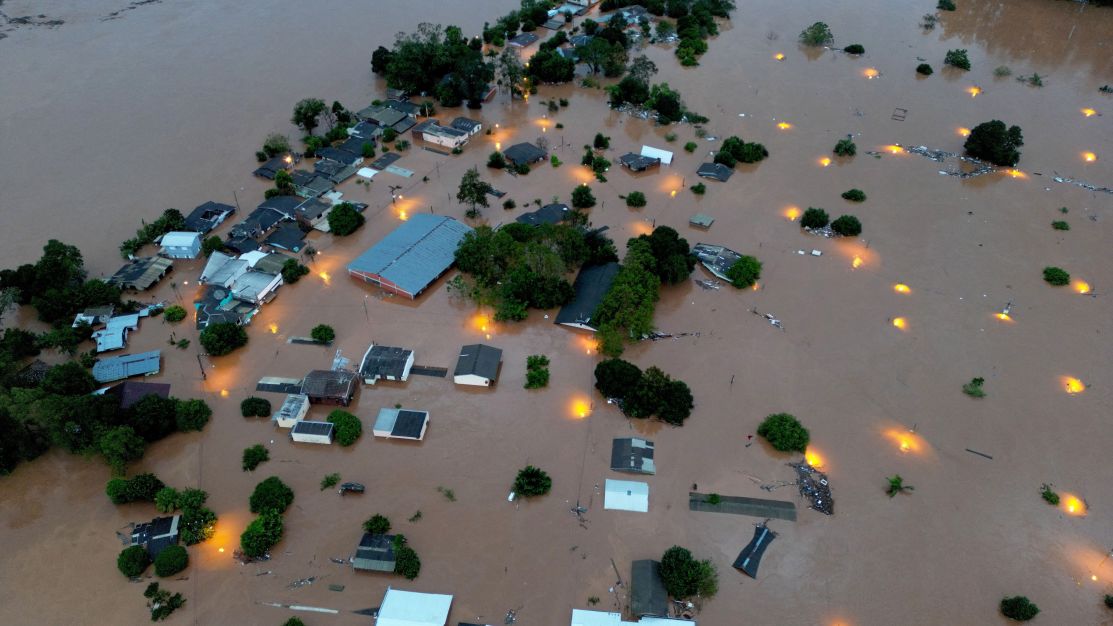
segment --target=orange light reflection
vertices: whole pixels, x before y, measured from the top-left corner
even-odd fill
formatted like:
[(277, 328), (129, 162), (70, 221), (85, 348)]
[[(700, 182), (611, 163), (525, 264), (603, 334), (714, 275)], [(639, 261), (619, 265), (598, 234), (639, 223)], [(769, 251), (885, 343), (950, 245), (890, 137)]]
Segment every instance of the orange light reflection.
[(994, 313), (994, 317), (1002, 321), (1010, 323), (1014, 321), (1009, 314), (1004, 313), (1000, 312), (995, 314)]
[(898, 283), (893, 286), (894, 291), (898, 293), (905, 294), (910, 294), (911, 290), (909, 286), (902, 283)]
[(807, 446), (805, 453), (805, 461), (814, 468), (821, 468), (825, 465), (825, 460), (821, 454), (812, 446)]
[(1097, 155), (1093, 152), (1087, 151), (1082, 153), (1082, 157), (1085, 162), (1093, 162), (1097, 161)]
[(781, 122), (777, 124), (777, 128), (781, 130), (787, 130), (793, 128), (793, 125), (789, 123), (785, 122)]
[(795, 221), (801, 215), (801, 211), (796, 207), (790, 206), (783, 211), (783, 215), (790, 221)]
[(1080, 294), (1086, 294), (1090, 293), (1091, 289), (1090, 284), (1085, 281), (1079, 279), (1075, 279), (1071, 281), (1071, 288), (1075, 291)]
[(828, 157), (824, 157), (819, 159), (819, 164), (823, 167), (828, 167), (831, 163), (831, 159)]
[(871, 80), (879, 75), (878, 69), (873, 68), (867, 68), (862, 72), (866, 78)]
[(587, 418), (591, 411), (591, 405), (589, 401), (583, 397), (573, 398), (570, 404), (570, 410), (572, 417), (579, 419)]
[(971, 134), (971, 130), (968, 128), (963, 127), (959, 127), (958, 129), (957, 127), (957, 134), (958, 134), (963, 137), (967, 137)]
[(975, 86), (970, 86), (966, 91), (970, 94), (972, 98), (976, 98), (982, 91), (981, 87)]
[(782, 53), (776, 53), (773, 58), (778, 61), (782, 61), (785, 59), (785, 55)]
[(1097, 114), (1096, 110), (1092, 108), (1087, 107), (1081, 109), (1082, 114), (1086, 117), (1091, 117)]
[(1086, 389), (1086, 385), (1078, 378), (1067, 376), (1062, 376), (1060, 380), (1066, 392), (1072, 395), (1078, 394), (1082, 392)]
[(893, 154), (901, 154), (905, 153), (905, 149), (901, 146), (893, 144), (895, 145), (889, 145), (883, 146), (883, 149)]
[(907, 430), (893, 427), (885, 430), (883, 434), (888, 440), (894, 444), (901, 453), (907, 453), (920, 454), (926, 452), (927, 446), (925, 440), (916, 433)]
[(901, 317), (897, 317), (892, 319), (892, 325), (897, 328), (901, 330), (906, 330), (908, 326), (907, 318)]
[(1086, 516), (1088, 507), (1085, 502), (1080, 498), (1072, 494), (1061, 494), (1060, 508), (1069, 515), (1078, 516)]

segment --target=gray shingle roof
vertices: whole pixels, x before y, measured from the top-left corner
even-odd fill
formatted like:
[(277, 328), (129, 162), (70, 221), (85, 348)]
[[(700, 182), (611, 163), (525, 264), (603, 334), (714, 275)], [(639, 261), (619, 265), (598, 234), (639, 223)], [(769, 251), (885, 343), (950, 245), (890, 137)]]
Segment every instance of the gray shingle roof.
[(655, 474), (654, 453), (654, 443), (640, 438), (615, 438), (612, 443), (611, 470), (616, 471), (647, 474)]
[(454, 263), (454, 253), (460, 242), (472, 229), (464, 224), (449, 217), (417, 213), (352, 262), (348, 267), (349, 272), (373, 281), (388, 281), (414, 298)]
[(523, 142), (513, 145), (504, 152), (505, 159), (515, 164), (530, 164), (542, 160), (547, 156), (545, 151), (535, 145), (530, 143)]
[(453, 376), (468, 375), (475, 375), (494, 381), (497, 376), (502, 354), (502, 350), (494, 347), (481, 344), (470, 344), (462, 347)]
[(561, 308), (554, 323), (583, 326), (595, 329), (591, 324), (595, 311), (613, 282), (619, 270), (619, 265), (615, 261), (602, 265), (597, 265), (582, 268), (573, 285), (575, 294), (572, 300)]
[(387, 378), (401, 379), (405, 372), (405, 366), (413, 350), (382, 345), (373, 345), (366, 354), (361, 364), (359, 372), (364, 379)]
[(698, 168), (697, 173), (700, 177), (711, 178), (722, 182), (726, 182), (734, 172), (731, 168), (719, 163), (704, 163)]
[(332, 433), (334, 426), (331, 422), (327, 422), (300, 420), (292, 427), (292, 432), (297, 434), (321, 436), (326, 436)]
[(352, 561), (353, 569), (360, 570), (394, 572), (396, 559), (393, 549), (394, 535), (379, 535), (364, 533)]

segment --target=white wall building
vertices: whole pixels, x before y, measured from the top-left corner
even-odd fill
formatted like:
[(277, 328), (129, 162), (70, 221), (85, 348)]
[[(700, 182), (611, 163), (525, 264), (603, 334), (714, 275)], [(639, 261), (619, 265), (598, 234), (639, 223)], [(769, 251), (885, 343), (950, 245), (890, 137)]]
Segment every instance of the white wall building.
[(286, 396), (285, 400), (279, 410), (273, 414), (272, 419), (276, 425), (281, 428), (291, 428), (299, 421), (303, 420), (308, 410), (310, 403), (307, 395), (302, 394), (291, 394)]
[(196, 258), (200, 252), (202, 243), (202, 234), (195, 232), (183, 232), (177, 231), (164, 234), (161, 240), (161, 254), (170, 258), (189, 259)]
[(296, 442), (303, 443), (311, 443), (328, 445), (332, 443), (334, 425), (329, 422), (310, 421), (302, 420), (296, 422), (291, 429), (291, 439)]
[(453, 596), (449, 595), (412, 592), (393, 589), (388, 587), (379, 610), (376, 626), (446, 626)]

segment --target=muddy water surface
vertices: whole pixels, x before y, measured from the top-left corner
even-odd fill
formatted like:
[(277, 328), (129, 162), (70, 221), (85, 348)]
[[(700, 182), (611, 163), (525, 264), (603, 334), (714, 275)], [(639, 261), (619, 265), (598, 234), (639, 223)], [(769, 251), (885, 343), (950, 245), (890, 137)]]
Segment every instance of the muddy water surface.
[[(204, 397), (217, 411), (204, 433), (174, 436), (151, 447), (137, 471), (154, 471), (170, 485), (204, 487), (221, 519), (215, 539), (194, 549), (187, 580), (166, 582), (189, 599), (173, 622), (274, 624), (289, 614), (267, 602), (334, 608), (338, 615), (301, 614), (310, 625), (368, 623), (352, 611), (378, 606), (386, 586), (455, 594), (452, 621), (500, 622), (507, 609), (519, 609), (519, 624), (561, 624), (592, 595), (617, 611), (627, 600), (610, 562), (626, 580), (630, 559), (655, 557), (675, 543), (715, 562), (721, 591), (699, 614), (703, 624), (994, 624), (999, 597), (1025, 593), (1056, 623), (1098, 623), (1113, 567), (1105, 560), (1113, 494), (1103, 476), (1111, 368), (1107, 301), (1044, 285), (1039, 270), (1055, 264), (1092, 283), (1098, 295), (1113, 260), (1108, 244), (1113, 197), (1050, 181), (1053, 173), (1112, 186), (1113, 100), (1096, 90), (1113, 79), (1110, 52), (1113, 12), (1037, 0), (1002, 3), (969, 0), (927, 32), (917, 26), (928, 6), (861, 1), (826, 12), (808, 3), (746, 2), (697, 68), (682, 70), (666, 47), (645, 50), (716, 138), (736, 134), (766, 144), (772, 156), (697, 197), (686, 190), (712, 142), (679, 126), (674, 166), (635, 178), (615, 167), (594, 189), (601, 203), (590, 214), (620, 242), (657, 224), (674, 225), (690, 240), (724, 244), (764, 261), (758, 291), (705, 291), (689, 283), (665, 289), (654, 321), (661, 330), (693, 336), (633, 346), (626, 357), (689, 381), (698, 407), (683, 429), (628, 422), (590, 391), (595, 355), (584, 337), (555, 327), (540, 313), (519, 325), (482, 324), (474, 307), (451, 299), (440, 282), (415, 304), (384, 297), (346, 278), (345, 264), (416, 211), (463, 216), (453, 197), (461, 174), (495, 148), (544, 136), (566, 165), (519, 177), (484, 171), (520, 208), (485, 210), (491, 225), (513, 220), (531, 200), (563, 197), (591, 176), (574, 163), (597, 130), (613, 136), (609, 159), (645, 144), (666, 147), (666, 131), (607, 109), (603, 91), (546, 87), (526, 103), (501, 96), (479, 114), (496, 133), (479, 137), (456, 159), (412, 148), (398, 164), (418, 174), (341, 187), (347, 196), (370, 204), (368, 226), (345, 241), (315, 234), (311, 276), (283, 290), (250, 326), (250, 346), (233, 356), (197, 362), (195, 331), (153, 320), (132, 336), (130, 350), (164, 348), (162, 379), (181, 397)], [(253, 207), (266, 186), (250, 176), (255, 148), (268, 131), (290, 132), (288, 110), (299, 97), (316, 96), (358, 108), (382, 94), (367, 66), (371, 49), (423, 19), (460, 23), (468, 33), (511, 7), (509, 2), (330, 3), (149, 4), (103, 19), (129, 5), (4, 2), (8, 17), (41, 13), (66, 22), (58, 28), (19, 27), (0, 43), (0, 208), (4, 217), (0, 264), (32, 261), (49, 236), (81, 246), (93, 274), (110, 275), (119, 262), (116, 246), (138, 223), (171, 205), (185, 210), (210, 199)], [(97, 461), (52, 453), (0, 481), (1, 622), (16, 624), (136, 624), (146, 622), (140, 585), (125, 583), (114, 568), (115, 531), (155, 513), (148, 505), (112, 506), (101, 493), (109, 472)], [(430, 435), (418, 445), (363, 439), (350, 449), (293, 445), (267, 422), (241, 419), (237, 406), (263, 375), (295, 377), (330, 364), (336, 349), (356, 360), (370, 341), (412, 347), (419, 363), (451, 367), (460, 344), (486, 340), (504, 349), (502, 377), (494, 390), (464, 391), (433, 377), (363, 389), (353, 409), (368, 429), (378, 408), (398, 403), (431, 411)], [(791, 479), (786, 457), (748, 439), (766, 413), (793, 412), (808, 426), (834, 486), (835, 517), (808, 511), (788, 486), (765, 492), (758, 485)], [(1016, 177), (1000, 173), (964, 180), (938, 173), (958, 166), (907, 154), (865, 154), (896, 143), (960, 152), (960, 129), (995, 117), (1023, 127), (1026, 143)], [(771, 522), (779, 533), (755, 582), (729, 568), (759, 519), (687, 512), (687, 493), (694, 483), (704, 492), (795, 500), (802, 509), (797, 523)], [(600, 500), (613, 436), (651, 435), (658, 455), (648, 515), (604, 511)], [(298, 493), (273, 560), (243, 567), (229, 557), (246, 522), (249, 490), (267, 475), (278, 475)], [(417, 581), (354, 573), (328, 559), (350, 555), (363, 518), (385, 513), (423, 557)], [(866, 227), (859, 242), (837, 242), (804, 236), (784, 212), (812, 206), (857, 214)], [(505, 501), (512, 474), (526, 462), (544, 467), (555, 479), (551, 496), (518, 504)], [(863, 57), (798, 48), (795, 33), (818, 18), (830, 24), (838, 44), (863, 43)], [(1037, 490), (1043, 481), (1087, 499), (1090, 515), (1076, 518), (1042, 503)], [(200, 263), (182, 263), (154, 298), (191, 302)], [(522, 390), (525, 356), (540, 352), (552, 358), (552, 383), (543, 391)], [(317, 484), (330, 471), (369, 485), (364, 496), (343, 498)], [(319, 322), (338, 330), (333, 349), (286, 344)], [(256, 442), (268, 445), (272, 459), (251, 475), (240, 470), (240, 451)], [(822, 165), (836, 139), (853, 134), (860, 154)], [(941, 65), (947, 48), (967, 48), (974, 68), (962, 73)], [(884, 496), (885, 477), (898, 472), (917, 489), (892, 500)], [(971, 401), (959, 389), (975, 375), (986, 378), (987, 398)], [(648, 207), (629, 210), (619, 197), (635, 189), (647, 193)], [(685, 225), (696, 211), (717, 219), (706, 234)], [(569, 97), (571, 107), (549, 116), (538, 100)], [(865, 190), (868, 201), (854, 207), (838, 196), (851, 186)], [(1070, 375), (1095, 385), (1072, 397), (1060, 377)], [(171, 333), (195, 340), (186, 352), (166, 347)], [(1014, 81), (1034, 72), (1046, 77), (1041, 90)], [(925, 80), (912, 71), (922, 58), (937, 70)], [(387, 185), (402, 184), (404, 199), (392, 204)], [(750, 312), (775, 313), (783, 332)], [(1070, 232), (1051, 231), (1053, 218), (1071, 222)], [(1011, 301), (1011, 323), (992, 317)], [(1011, 66), (1014, 77), (994, 78), (998, 65)], [(589, 509), (581, 522), (569, 510), (578, 503)], [(313, 576), (315, 584), (291, 589), (290, 582)], [(436, 487), (454, 489), (452, 503)]]

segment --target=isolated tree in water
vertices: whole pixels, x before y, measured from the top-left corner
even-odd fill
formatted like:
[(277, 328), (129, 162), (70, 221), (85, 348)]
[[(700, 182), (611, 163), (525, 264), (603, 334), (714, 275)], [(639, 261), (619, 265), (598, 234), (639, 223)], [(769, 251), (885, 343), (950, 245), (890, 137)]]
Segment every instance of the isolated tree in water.
[(969, 155), (992, 163), (1001, 166), (1015, 166), (1020, 158), (1020, 153), (1018, 148), (1024, 145), (1021, 127), (1016, 126), (1006, 127), (1005, 123), (999, 120), (992, 120), (980, 124), (973, 128), (964, 145), (964, 149)]
[(476, 168), (470, 168), (462, 177), (456, 198), (460, 203), (471, 205), (467, 213), (469, 218), (479, 217), (480, 213), (476, 207), (480, 206), (486, 208), (490, 206), (486, 196), (494, 190), (491, 184), (481, 179)]
[(326, 106), (323, 100), (315, 98), (308, 98), (300, 101), (295, 105), (292, 117), (291, 122), (297, 126), (304, 129), (308, 134), (312, 135), (313, 131), (318, 125), (318, 118), (325, 111)]

